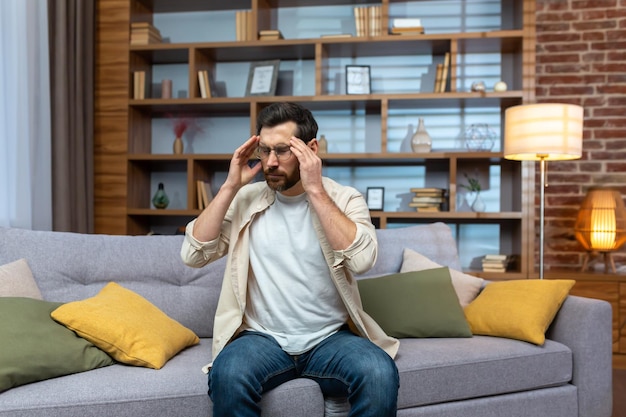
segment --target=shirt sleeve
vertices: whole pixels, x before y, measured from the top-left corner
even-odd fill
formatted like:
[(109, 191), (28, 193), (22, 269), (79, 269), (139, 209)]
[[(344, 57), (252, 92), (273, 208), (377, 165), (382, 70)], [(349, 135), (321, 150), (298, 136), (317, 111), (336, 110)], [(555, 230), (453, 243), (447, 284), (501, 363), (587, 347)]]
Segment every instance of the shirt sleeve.
[(211, 241), (205, 242), (198, 240), (193, 236), (193, 230), (196, 219), (195, 219), (188, 223), (186, 227), (184, 240), (181, 249), (181, 257), (184, 263), (189, 266), (198, 268), (203, 266), (215, 259), (218, 252), (219, 242), (219, 237)]
[(345, 250), (333, 250), (334, 256), (333, 268), (345, 267), (354, 274), (361, 274), (367, 272), (375, 263), (377, 257), (378, 245), (375, 229), (370, 219), (369, 210), (365, 202), (358, 199), (353, 199), (352, 206), (347, 210), (346, 214), (356, 225), (357, 231), (354, 239), (350, 245)]

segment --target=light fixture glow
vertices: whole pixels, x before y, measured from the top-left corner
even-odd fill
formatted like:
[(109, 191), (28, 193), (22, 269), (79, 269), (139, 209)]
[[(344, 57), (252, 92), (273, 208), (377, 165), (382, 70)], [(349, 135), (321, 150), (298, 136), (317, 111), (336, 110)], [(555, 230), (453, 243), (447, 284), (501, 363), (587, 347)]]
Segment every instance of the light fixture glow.
[(616, 268), (610, 253), (620, 248), (626, 241), (626, 210), (620, 192), (616, 189), (608, 187), (591, 187), (581, 205), (575, 226), (575, 237), (588, 252), (583, 265), (583, 271), (593, 262), (594, 253), (598, 252), (604, 256), (605, 271), (615, 272)]

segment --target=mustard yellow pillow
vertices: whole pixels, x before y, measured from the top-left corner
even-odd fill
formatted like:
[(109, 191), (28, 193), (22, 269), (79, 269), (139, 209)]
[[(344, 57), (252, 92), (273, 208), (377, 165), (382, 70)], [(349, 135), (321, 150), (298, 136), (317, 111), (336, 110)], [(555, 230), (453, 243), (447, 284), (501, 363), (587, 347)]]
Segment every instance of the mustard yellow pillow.
[(168, 316), (143, 297), (111, 281), (96, 296), (83, 300), (64, 304), (51, 313), (51, 317), (106, 352), (118, 361), (127, 364), (159, 369), (170, 359), (184, 348), (199, 343), (199, 338), (190, 330)]
[(543, 345), (545, 341), (545, 333), (575, 282), (574, 280), (542, 280), (531, 279), (496, 282), (492, 282), (486, 285), (482, 292), (464, 310), (466, 318), (473, 334), (503, 337), (525, 341), (539, 345)]

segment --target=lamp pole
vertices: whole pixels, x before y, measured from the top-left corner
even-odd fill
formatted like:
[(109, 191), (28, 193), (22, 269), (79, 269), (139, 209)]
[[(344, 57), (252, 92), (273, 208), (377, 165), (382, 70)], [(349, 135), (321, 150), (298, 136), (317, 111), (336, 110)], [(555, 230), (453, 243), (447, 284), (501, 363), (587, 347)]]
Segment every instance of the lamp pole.
[(538, 154), (540, 165), (540, 231), (539, 262), (539, 279), (544, 279), (544, 235), (545, 205), (546, 172), (546, 166), (547, 162), (546, 159), (547, 155), (542, 154)]

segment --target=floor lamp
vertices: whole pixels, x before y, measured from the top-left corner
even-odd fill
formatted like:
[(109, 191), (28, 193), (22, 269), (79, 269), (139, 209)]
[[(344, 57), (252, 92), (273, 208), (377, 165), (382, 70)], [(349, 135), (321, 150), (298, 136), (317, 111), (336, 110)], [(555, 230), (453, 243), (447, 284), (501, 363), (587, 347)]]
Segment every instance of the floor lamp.
[(504, 158), (514, 160), (540, 161), (540, 237), (539, 260), (539, 278), (544, 279), (544, 222), (546, 175), (547, 161), (570, 160), (580, 158), (582, 153), (583, 108), (578, 105), (554, 103), (542, 103), (514, 106), (505, 110)]

